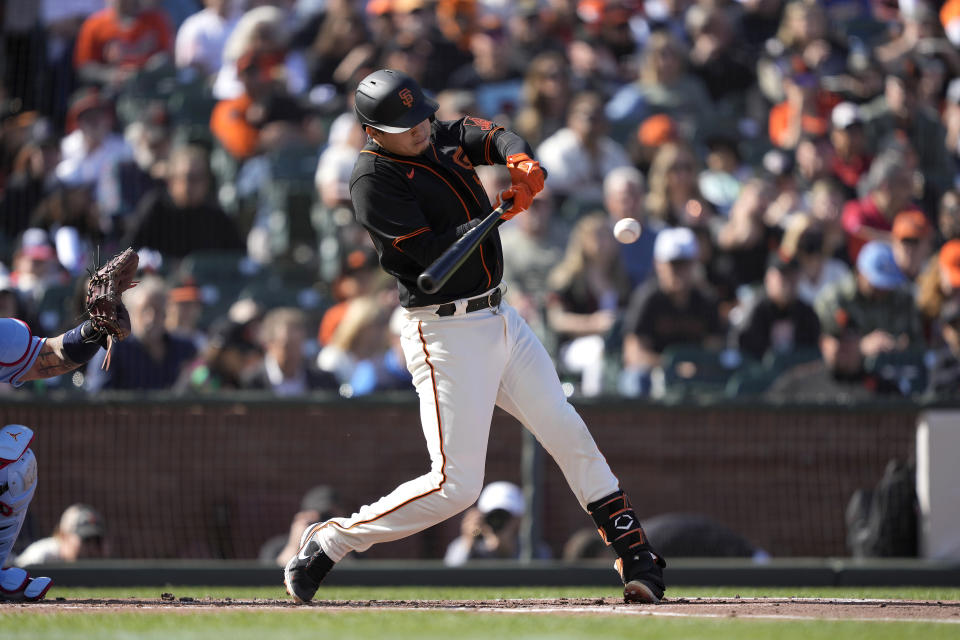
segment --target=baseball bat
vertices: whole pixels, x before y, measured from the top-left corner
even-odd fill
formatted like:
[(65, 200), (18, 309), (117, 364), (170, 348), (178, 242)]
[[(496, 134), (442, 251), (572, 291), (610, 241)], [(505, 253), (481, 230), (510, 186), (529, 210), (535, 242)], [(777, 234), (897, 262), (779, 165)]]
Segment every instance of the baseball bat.
[(452, 276), (463, 264), (496, 226), (504, 212), (508, 210), (513, 203), (513, 199), (507, 199), (492, 211), (475, 227), (462, 236), (448, 248), (430, 265), (418, 276), (417, 283), (419, 288), (427, 294), (436, 293)]

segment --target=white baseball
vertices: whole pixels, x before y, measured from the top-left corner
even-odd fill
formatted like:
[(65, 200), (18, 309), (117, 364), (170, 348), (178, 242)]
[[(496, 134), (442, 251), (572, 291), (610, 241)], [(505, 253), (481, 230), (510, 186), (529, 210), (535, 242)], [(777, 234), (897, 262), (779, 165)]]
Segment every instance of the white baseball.
[(614, 227), (613, 234), (618, 241), (625, 244), (633, 243), (640, 237), (641, 231), (641, 227), (638, 221), (630, 216), (617, 221)]

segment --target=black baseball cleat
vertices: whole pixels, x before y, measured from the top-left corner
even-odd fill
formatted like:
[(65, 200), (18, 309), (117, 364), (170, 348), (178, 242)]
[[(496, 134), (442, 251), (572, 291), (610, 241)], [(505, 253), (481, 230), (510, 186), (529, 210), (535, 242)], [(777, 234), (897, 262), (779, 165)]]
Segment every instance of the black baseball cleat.
[(615, 567), (620, 574), (624, 584), (624, 601), (628, 603), (637, 603), (658, 604), (663, 597), (665, 589), (662, 568), (666, 565), (664, 560), (648, 550), (644, 549), (637, 554), (627, 558), (626, 567), (622, 558), (618, 558), (615, 562)]
[(309, 602), (315, 594), (321, 582), (335, 563), (330, 559), (315, 540), (310, 539), (287, 564), (284, 570), (284, 581), (288, 594), (292, 596), (296, 602), (301, 603)]

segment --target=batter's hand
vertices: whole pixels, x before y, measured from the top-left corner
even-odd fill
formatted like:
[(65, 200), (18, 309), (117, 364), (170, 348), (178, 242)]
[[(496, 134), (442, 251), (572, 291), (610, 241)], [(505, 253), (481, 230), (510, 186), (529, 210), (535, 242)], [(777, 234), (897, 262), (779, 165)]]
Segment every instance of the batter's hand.
[(497, 205), (498, 206), (504, 201), (512, 199), (514, 204), (500, 217), (505, 220), (510, 220), (516, 215), (528, 209), (532, 205), (533, 195), (528, 187), (523, 184), (518, 184), (502, 191), (499, 195)]
[(513, 188), (519, 185), (524, 185), (530, 190), (531, 198), (543, 189), (545, 180), (545, 174), (538, 161), (531, 158), (525, 153), (519, 153), (508, 156), (506, 165), (510, 174)]

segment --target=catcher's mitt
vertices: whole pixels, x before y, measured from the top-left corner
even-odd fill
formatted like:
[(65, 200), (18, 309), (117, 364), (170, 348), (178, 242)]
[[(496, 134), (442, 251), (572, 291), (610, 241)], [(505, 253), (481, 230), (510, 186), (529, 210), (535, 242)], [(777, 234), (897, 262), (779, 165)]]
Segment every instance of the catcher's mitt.
[(128, 248), (103, 265), (90, 275), (85, 302), (85, 307), (89, 317), (91, 326), (101, 339), (105, 338), (107, 354), (103, 364), (104, 368), (109, 368), (111, 350), (114, 342), (125, 339), (131, 332), (130, 318), (121, 300), (122, 293), (136, 285), (133, 279), (137, 271), (139, 258), (132, 248)]

